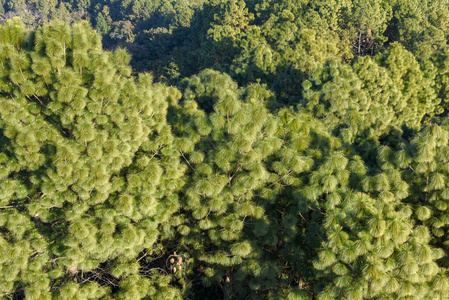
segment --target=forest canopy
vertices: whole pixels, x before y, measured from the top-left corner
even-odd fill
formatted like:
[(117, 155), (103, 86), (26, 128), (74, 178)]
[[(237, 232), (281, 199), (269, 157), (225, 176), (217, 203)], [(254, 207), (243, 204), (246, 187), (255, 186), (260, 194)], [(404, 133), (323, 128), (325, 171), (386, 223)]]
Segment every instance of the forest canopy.
[(449, 299), (449, 7), (446, 0), (347, 0), (343, 1), (275, 0), (110, 0), (43, 1), (39, 0), (0, 0), (0, 277), (0, 293), (4, 299), (349, 299)]

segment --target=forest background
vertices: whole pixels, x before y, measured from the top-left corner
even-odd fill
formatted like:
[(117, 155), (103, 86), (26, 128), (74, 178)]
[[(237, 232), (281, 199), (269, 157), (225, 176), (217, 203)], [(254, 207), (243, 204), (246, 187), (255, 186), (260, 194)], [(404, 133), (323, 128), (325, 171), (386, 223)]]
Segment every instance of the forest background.
[(449, 299), (449, 122), (449, 2), (445, 0), (196, 0), (104, 0), (0, 0), (0, 165), (0, 293), (4, 299), (416, 299)]

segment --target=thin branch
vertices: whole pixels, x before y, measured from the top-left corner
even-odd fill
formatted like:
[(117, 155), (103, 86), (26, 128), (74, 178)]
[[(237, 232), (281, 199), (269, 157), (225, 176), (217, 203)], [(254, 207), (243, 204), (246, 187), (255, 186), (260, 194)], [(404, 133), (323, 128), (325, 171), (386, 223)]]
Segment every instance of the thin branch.
[(17, 207), (15, 206), (4, 206), (0, 207), (0, 209), (13, 208)]
[(217, 149), (213, 143), (208, 136), (208, 140), (211, 144), (216, 151)]
[(148, 254), (148, 252), (146, 252), (145, 255), (144, 255), (137, 260), (137, 262), (141, 262), (139, 261), (141, 260), (147, 256)]
[(180, 150), (179, 150), (181, 154), (181, 155), (187, 163), (192, 170), (196, 173), (196, 171), (184, 155), (184, 153)]
[(269, 185), (269, 187), (270, 187), (279, 182), (284, 178), (287, 176), (291, 174), (292, 170), (293, 169), (289, 169), (283, 176), (276, 181)]
[(241, 165), (239, 161), (237, 168), (232, 176), (229, 176), (229, 185), (231, 185), (231, 182), (232, 180), (240, 169), (242, 165), (242, 163)]

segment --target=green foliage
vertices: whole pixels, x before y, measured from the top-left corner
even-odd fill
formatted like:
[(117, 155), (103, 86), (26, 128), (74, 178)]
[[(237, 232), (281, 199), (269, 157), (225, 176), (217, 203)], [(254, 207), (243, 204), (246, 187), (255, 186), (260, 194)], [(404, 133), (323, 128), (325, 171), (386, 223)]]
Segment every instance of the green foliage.
[[(0, 103), (2, 170), (1, 215), (7, 221), (2, 224), (3, 247), (8, 254), (2, 262), (2, 269), (11, 268), (0, 279), (3, 293), (14, 293), (16, 289), (24, 289), (27, 298), (39, 298), (45, 296), (51, 286), (58, 286), (54, 297), (74, 297), (99, 298), (111, 292), (99, 286), (81, 284), (80, 274), (89, 273), (103, 285), (107, 283), (108, 277), (127, 278), (139, 272), (139, 266), (135, 259), (143, 251), (151, 251), (158, 237), (158, 226), (169, 225), (170, 216), (179, 208), (176, 192), (182, 185), (181, 178), (184, 172), (177, 155), (170, 151), (170, 134), (166, 120), (168, 100), (175, 101), (180, 97), (173, 90), (160, 86), (153, 86), (149, 75), (143, 74), (137, 79), (130, 76), (129, 57), (125, 51), (106, 52), (101, 49), (100, 37), (84, 22), (71, 27), (64, 24), (45, 26), (31, 33), (15, 22), (1, 27), (2, 47), (15, 49), (2, 54), (3, 70), (1, 82), (11, 82), (2, 87)], [(108, 264), (107, 269), (98, 269), (101, 264)], [(120, 259), (120, 265), (113, 266), (115, 259)], [(149, 291), (142, 290), (141, 298)], [(124, 286), (123, 295), (128, 293)], [(156, 216), (157, 211), (165, 212)]]
[(309, 75), (309, 79), (303, 82), (304, 98), (301, 105), (331, 126), (339, 127), (343, 124), (351, 130), (353, 135), (361, 135), (369, 128), (370, 134), (379, 135), (387, 131), (392, 127), (400, 127), (405, 125), (411, 128), (419, 128), (425, 119), (443, 111), (438, 106), (440, 101), (435, 94), (432, 83), (413, 56), (400, 45), (395, 44), (390, 47), (386, 53), (374, 60), (369, 57), (359, 58), (352, 66), (334, 61), (329, 61)]
[[(2, 2), (5, 22), (0, 27), (0, 214), (0, 293), (5, 298), (64, 299), (448, 299), (449, 167), (448, 85), (447, 8), (445, 1), (355, 1), (263, 0), (187, 1), (151, 0), (128, 1), (23, 1)], [(154, 73), (133, 73), (130, 63), (142, 70)], [(72, 22), (82, 18), (91, 20), (97, 31), (86, 21)]]

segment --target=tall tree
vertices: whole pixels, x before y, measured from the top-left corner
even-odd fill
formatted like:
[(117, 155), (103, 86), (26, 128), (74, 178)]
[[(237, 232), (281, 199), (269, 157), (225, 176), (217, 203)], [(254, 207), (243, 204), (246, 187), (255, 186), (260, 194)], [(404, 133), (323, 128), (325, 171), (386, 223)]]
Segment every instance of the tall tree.
[(141, 298), (160, 294), (175, 297), (180, 293), (167, 285), (171, 278), (157, 272), (149, 272), (145, 278), (140, 272), (139, 257), (147, 251), (151, 253), (158, 239), (160, 224), (170, 225), (170, 215), (179, 208), (176, 192), (182, 185), (181, 177), (185, 168), (179, 164), (178, 155), (169, 149), (171, 135), (165, 120), (168, 104), (179, 98), (179, 92), (169, 88), (153, 86), (151, 76), (143, 74), (137, 79), (130, 77), (129, 56), (123, 49), (108, 53), (102, 50), (100, 37), (85, 22), (71, 27), (65, 24), (48, 25), (29, 33), (18, 20), (0, 27), (0, 38), (2, 46), (2, 62), (0, 110), (1, 170), (1, 247), (6, 254), (1, 261), (2, 271), (0, 281), (2, 292), (8, 294), (24, 294), (28, 299), (67, 298), (101, 298), (111, 293), (111, 288), (119, 287), (118, 298)]

